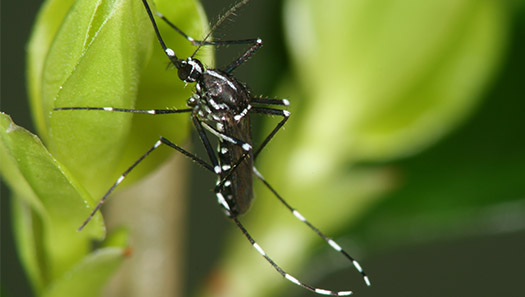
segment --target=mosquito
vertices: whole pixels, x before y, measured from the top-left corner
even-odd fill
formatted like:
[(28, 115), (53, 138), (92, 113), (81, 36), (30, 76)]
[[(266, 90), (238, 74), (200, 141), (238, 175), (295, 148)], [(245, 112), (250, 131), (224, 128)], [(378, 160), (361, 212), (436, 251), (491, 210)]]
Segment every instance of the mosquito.
[[(182, 31), (159, 12), (154, 13), (146, 0), (142, 1), (153, 28), (157, 39), (170, 62), (177, 70), (179, 79), (187, 83), (195, 83), (195, 92), (187, 101), (187, 109), (155, 109), (149, 110), (108, 107), (60, 107), (53, 110), (82, 110), (116, 112), (155, 115), (180, 114), (184, 113), (190, 116), (194, 127), (207, 153), (209, 161), (204, 160), (167, 139), (162, 136), (122, 174), (104, 195), (88, 217), (78, 229), (83, 229), (118, 185), (123, 181), (130, 172), (152, 152), (163, 145), (173, 148), (217, 176), (217, 181), (214, 191), (218, 202), (228, 218), (232, 220), (255, 249), (276, 271), (289, 281), (305, 289), (321, 295), (340, 296), (352, 295), (352, 290), (340, 291), (317, 288), (303, 282), (283, 270), (261, 247), (237, 218), (248, 210), (253, 199), (252, 177), (255, 175), (296, 218), (304, 223), (325, 241), (329, 246), (349, 260), (361, 275), (366, 285), (370, 286), (369, 278), (357, 261), (353, 258), (336, 242), (321, 232), (300, 213), (285, 201), (254, 166), (254, 161), (263, 149), (290, 118), (290, 111), (275, 106), (284, 107), (290, 105), (288, 100), (252, 96), (247, 87), (233, 76), (232, 72), (250, 58), (263, 44), (262, 39), (226, 40), (209, 40), (212, 32), (223, 22), (250, 0), (241, 0), (221, 16), (203, 40), (196, 40)], [(245, 52), (223, 69), (206, 68), (195, 56), (202, 46), (234, 45), (232, 44), (250, 45)], [(165, 44), (157, 25), (155, 15), (190, 42), (197, 47), (192, 55), (184, 59), (177, 56), (175, 52)], [(282, 118), (257, 149), (253, 149), (251, 134), (250, 118), (252, 114), (260, 114), (272, 116), (278, 116)], [(208, 134), (218, 137), (218, 149), (213, 150)]]

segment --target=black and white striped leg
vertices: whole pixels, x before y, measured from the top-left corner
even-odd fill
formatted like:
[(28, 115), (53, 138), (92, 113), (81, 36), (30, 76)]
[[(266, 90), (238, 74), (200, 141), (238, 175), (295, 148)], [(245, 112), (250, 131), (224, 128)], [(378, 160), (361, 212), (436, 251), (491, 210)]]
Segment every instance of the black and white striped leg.
[(176, 65), (179, 63), (178, 58), (173, 50), (167, 47), (161, 35), (149, 4), (148, 5), (147, 0), (142, 0), (144, 6), (154, 29), (157, 39), (165, 53), (173, 64)]
[(242, 64), (252, 56), (256, 51), (262, 47), (263, 43), (262, 39), (258, 38), (256, 40), (255, 38), (253, 45), (244, 53), (237, 59), (232, 62), (231, 64), (226, 67), (224, 71), (227, 73), (229, 73), (233, 72), (236, 68)]
[[(222, 41), (218, 40), (214, 41), (207, 41), (208, 37), (214, 30), (240, 7), (246, 4), (249, 0), (245, 0), (238, 3), (227, 11), (217, 22), (205, 37), (204, 41), (196, 40), (192, 37), (188, 35), (166, 18), (165, 16), (158, 12), (155, 13), (172, 28), (190, 42), (198, 47), (191, 56), (192, 58), (202, 45), (211, 45), (218, 46), (223, 45), (246, 44), (252, 44), (252, 46), (240, 57), (228, 66), (225, 71), (228, 73), (232, 71), (250, 57), (256, 50), (262, 46), (262, 40), (258, 38), (256, 39), (232, 40), (226, 40)], [(147, 0), (143, 0), (143, 3), (154, 28), (158, 40), (165, 53), (175, 66), (179, 63), (178, 58), (172, 49), (167, 47), (163, 40), (152, 12)]]
[(215, 193), (216, 193), (220, 192), (225, 183), (225, 182), (229, 181), (231, 177), (240, 164), (250, 155), (249, 152), (245, 152), (228, 170), (226, 175), (220, 179), (218, 181), (214, 189)]
[[(224, 41), (220, 40), (208, 41), (195, 40), (195, 39), (185, 33), (162, 14), (156, 10), (155, 14), (160, 18), (173, 29), (190, 42), (194, 45), (198, 46), (205, 45), (216, 45), (214, 46), (223, 45), (246, 44), (253, 44), (257, 39), (232, 40), (228, 40)], [(248, 2), (248, 0), (246, 0), (238, 3), (233, 7), (226, 12), (225, 14), (221, 16), (214, 26), (209, 32), (213, 32), (223, 21), (229, 17), (240, 7)], [(149, 9), (149, 7), (146, 8)]]
[(266, 98), (260, 97), (253, 97), (251, 103), (267, 105), (276, 105), (289, 106), (290, 104), (289, 100), (285, 99)]
[(259, 154), (262, 150), (269, 142), (275, 135), (284, 125), (289, 118), (291, 113), (286, 110), (283, 110), (265, 107), (255, 107), (255, 106), (252, 108), (253, 112), (263, 114), (282, 116), (283, 118), (263, 141), (254, 154), (254, 160), (256, 159)]
[[(289, 118), (290, 114), (287, 110), (283, 110), (264, 107), (253, 107), (249, 106), (245, 109), (247, 113), (251, 109), (257, 113), (274, 115), (283, 116), (283, 118), (266, 138), (253, 155), (254, 161), (257, 156), (273, 137), (279, 131)], [(249, 155), (248, 153), (244, 153), (233, 165), (228, 173), (223, 179), (219, 181), (215, 188), (216, 192), (221, 188), (226, 180), (228, 180), (235, 170)], [(286, 99), (262, 99), (260, 100), (267, 104), (280, 105), (287, 105), (289, 104)], [(262, 103), (261, 101), (256, 103)], [(241, 114), (245, 112), (243, 111)]]
[[(290, 115), (289, 111), (263, 107), (253, 107), (249, 105), (240, 115), (246, 114), (249, 110), (253, 109), (254, 112), (265, 114), (276, 115), (283, 116), (284, 117), (276, 126), (272, 131), (265, 139), (253, 156), (255, 160), (255, 158), (273, 137), (277, 132), (285, 123), (288, 119)], [(242, 146), (246, 153), (243, 154), (231, 167), (227, 175), (222, 178), (217, 184), (215, 188), (216, 193), (223, 186), (225, 181), (228, 180), (236, 169), (249, 155), (247, 152), (249, 152), (251, 148), (247, 149), (243, 146), (244, 142), (236, 140), (236, 142), (230, 141), (231, 143)], [(285, 104), (282, 99), (268, 99), (276, 102), (272, 104)], [(210, 125), (205, 125), (208, 127), (210, 127), (206, 129), (211, 129)], [(214, 130), (215, 133), (221, 133), (215, 130)], [(214, 134), (220, 137), (222, 137), (217, 134)], [(231, 137), (224, 135), (225, 136), (229, 138)]]
[(179, 28), (168, 19), (160, 12), (156, 11), (155, 14), (160, 18), (173, 29), (190, 42), (195, 46), (208, 45), (218, 46), (225, 45), (233, 45), (240, 44), (238, 45), (247, 44), (251, 44), (255, 43), (256, 39), (252, 39), (230, 40), (218, 40), (206, 41), (196, 40), (192, 37), (188, 35)]
[(114, 190), (119, 184), (121, 184), (128, 174), (152, 152), (156, 149), (162, 144), (168, 145), (170, 147), (175, 149), (180, 152), (187, 157), (191, 159), (206, 169), (212, 172), (214, 171), (212, 166), (207, 163), (193, 154), (163, 137), (159, 137), (161, 138), (149, 149), (142, 155), (127, 169), (121, 175), (116, 181), (104, 195), (85, 221), (82, 224), (78, 229), (79, 232), (86, 226), (96, 213), (101, 207), (108, 197)]
[(218, 160), (207, 136), (202, 125), (204, 124), (195, 116), (192, 116), (192, 120), (195, 128), (197, 131), (199, 138), (203, 144), (208, 155), (211, 163), (213, 167), (213, 172), (218, 175), (222, 174), (222, 170), (219, 164)]
[(218, 176), (218, 180), (217, 184), (215, 188), (215, 194), (218, 202), (224, 209), (228, 218), (232, 215), (230, 207), (227, 202), (221, 191), (224, 184), (230, 178), (232, 173), (237, 167), (245, 158), (248, 153), (247, 151), (233, 167), (228, 170), (228, 174), (222, 180), (221, 177), (222, 169), (219, 164), (217, 157), (214, 152), (212, 148), (208, 138), (204, 130), (203, 125), (204, 123), (200, 121), (194, 116), (192, 118), (195, 127), (198, 133), (200, 139), (203, 144), (208, 155), (213, 168), (212, 171)]
[(271, 185), (267, 182), (259, 171), (253, 166), (253, 172), (274, 195), (286, 208), (290, 210), (295, 217), (304, 223), (312, 230), (328, 243), (334, 250), (340, 253), (350, 261), (351, 261), (356, 270), (361, 274), (364, 281), (367, 286), (371, 285), (370, 281), (368, 277), (364, 271), (359, 263), (344, 250), (342, 249), (340, 245), (320, 231), (308, 221), (296, 210), (281, 197)]
[(192, 109), (188, 108), (184, 109), (152, 109), (148, 110), (134, 109), (119, 108), (111, 107), (61, 107), (59, 108), (54, 108), (55, 111), (68, 110), (90, 110), (105, 111), (118, 112), (131, 113), (148, 114), (153, 115), (168, 114), (185, 113), (192, 112)]
[[(231, 177), (233, 173), (249, 154), (251, 147), (250, 145), (242, 141), (230, 137), (214, 129), (205, 123), (200, 121), (193, 115), (192, 120), (200, 139), (203, 144), (213, 166), (213, 170), (218, 177), (218, 180), (214, 190), (218, 203), (225, 209), (227, 217), (231, 217), (231, 210), (226, 200), (221, 191), (224, 185)], [(208, 130), (218, 137), (241, 147), (246, 151), (228, 170), (226, 175), (222, 178), (220, 177), (223, 170), (219, 164), (218, 160), (206, 134), (204, 128)], [(247, 147), (243, 144), (249, 145)]]
[(225, 134), (212, 127), (206, 123), (202, 121), (202, 126), (207, 130), (219, 138), (223, 140), (239, 146), (245, 151), (250, 151), (253, 147), (248, 143), (244, 141), (231, 136)]
[(315, 293), (323, 295), (336, 296), (347, 296), (352, 294), (352, 291), (335, 291), (318, 288), (311, 286), (300, 281), (291, 275), (287, 273), (269, 257), (265, 251), (259, 246), (253, 238), (247, 231), (242, 224), (237, 218), (236, 216), (230, 215), (230, 217), (235, 223), (252, 245), (266, 260), (274, 269), (286, 279), (291, 282), (306, 289)]

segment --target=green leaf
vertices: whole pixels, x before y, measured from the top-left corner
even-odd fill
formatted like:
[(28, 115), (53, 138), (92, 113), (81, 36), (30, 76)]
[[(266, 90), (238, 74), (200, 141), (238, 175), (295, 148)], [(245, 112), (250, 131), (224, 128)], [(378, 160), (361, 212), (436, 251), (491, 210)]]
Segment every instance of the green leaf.
[[(419, 151), (443, 136), (464, 120), (478, 104), (487, 81), (493, 76), (505, 44), (507, 22), (504, 2), (490, 0), (478, 1), (466, 0), (458, 1), (452, 0), (433, 2), (404, 1), (399, 3), (385, 0), (322, 3), (315, 1), (287, 1), (287, 27), (296, 70), (308, 100), (304, 112), (301, 133), (297, 138), (309, 151), (301, 154), (311, 157), (323, 150), (323, 158), (315, 159), (319, 166), (332, 166), (342, 159), (353, 161), (370, 161), (387, 160)], [(327, 148), (323, 145), (335, 139), (337, 143)], [(311, 121), (315, 114), (319, 119)]]
[[(152, 109), (183, 108), (192, 91), (178, 79), (177, 72), (167, 66), (169, 61), (160, 46), (141, 1), (115, 0), (81, 0), (77, 1), (49, 0), (44, 5), (35, 24), (28, 51), (28, 84), (34, 120), (52, 155), (43, 146), (35, 136), (13, 124), (5, 117), (7, 127), (3, 156), (2, 173), (9, 177), (9, 182), (15, 189), (17, 199), (13, 205), (17, 242), (25, 267), (38, 294), (48, 289), (48, 296), (57, 296), (65, 292), (81, 292), (92, 297), (117, 265), (110, 260), (97, 280), (93, 280), (92, 290), (82, 291), (80, 268), (72, 272), (70, 267), (91, 261), (82, 258), (89, 252), (91, 239), (101, 239), (105, 233), (99, 213), (83, 232), (75, 232), (94, 207), (91, 197), (100, 198), (122, 173), (162, 136), (178, 143), (188, 135), (188, 117), (184, 115), (154, 117), (101, 111), (54, 111), (58, 107), (114, 107)], [(206, 18), (198, 2), (182, 0), (178, 1), (155, 0), (164, 15), (192, 36), (201, 37), (208, 31)], [(158, 19), (160, 29), (167, 44), (177, 50), (177, 54), (184, 57), (192, 54), (195, 47)], [(126, 181), (140, 178), (157, 166), (173, 151), (165, 148), (151, 155)], [(119, 246), (127, 242), (127, 232), (119, 232), (120, 236), (113, 236), (104, 246)], [(199, 51), (199, 58), (211, 66), (211, 52), (207, 47)], [(16, 157), (22, 153), (28, 156), (26, 162), (22, 162)], [(48, 163), (32, 159), (35, 154)], [(35, 175), (47, 177), (35, 182)], [(87, 266), (96, 272), (96, 265)]]
[[(158, 117), (99, 111), (53, 111), (57, 107), (104, 107), (108, 106), (126, 108), (183, 108), (191, 93), (191, 89), (184, 89), (174, 70), (167, 75), (165, 70), (168, 60), (154, 37), (154, 32), (141, 1), (101, 1), (81, 0), (74, 3), (64, 15), (51, 43), (41, 42), (51, 40), (46, 30), (35, 30), (30, 43), (30, 64), (28, 77), (33, 90), (32, 106), (38, 114), (36, 118), (40, 124), (44, 118), (45, 133), (49, 149), (57, 159), (61, 160), (94, 197), (100, 197), (120, 174), (162, 136), (179, 143), (188, 133), (188, 119), (184, 116), (168, 116)], [(181, 1), (172, 5), (179, 9), (174, 14), (169, 10), (164, 14), (174, 21), (192, 19), (203, 20), (202, 13), (193, 2)], [(131, 179), (139, 178), (161, 163), (171, 151), (165, 150), (156, 153), (134, 171)], [(35, 28), (52, 27), (56, 24), (55, 12), (48, 9), (42, 11)], [(204, 21), (192, 21), (186, 31), (200, 37), (206, 26)], [(176, 44), (182, 55), (186, 54), (183, 49), (195, 48), (180, 36), (176, 41), (166, 37), (166, 44)], [(166, 29), (164, 24), (160, 24), (162, 30)], [(159, 1), (160, 6), (167, 2)], [(61, 2), (62, 7), (69, 5)]]
[(42, 81), (41, 79), (45, 61), (47, 55), (50, 47), (63, 19), (73, 3), (73, 0), (50, 0), (45, 1), (37, 17), (31, 36), (29, 40), (27, 49), (28, 53), (27, 58), (27, 84), (29, 92), (29, 97), (33, 119), (39, 134), (42, 139), (47, 140), (48, 136), (45, 121), (46, 115), (44, 111), (41, 91), (42, 87)]
[[(354, 233), (362, 237), (371, 248), (377, 247), (388, 248), (439, 240), (450, 241), (472, 236), (500, 235), (525, 229), (525, 154), (525, 138), (516, 136), (523, 135), (525, 102), (521, 97), (522, 85), (520, 79), (525, 73), (523, 62), (515, 63), (521, 58), (525, 43), (517, 41), (509, 52), (501, 75), (494, 86), (485, 96), (486, 101), (471, 120), (457, 131), (432, 148), (413, 157), (389, 163), (389, 167), (394, 168), (398, 176), (400, 186), (390, 193), (352, 228)], [(524, 27), (522, 22), (513, 31), (514, 36), (519, 37)]]
[[(141, 74), (141, 80), (139, 85), (137, 102), (135, 107), (143, 109), (187, 108), (186, 103), (193, 93), (194, 88), (183, 83), (178, 77), (177, 72), (172, 66), (168, 66), (168, 60), (158, 41), (154, 37), (151, 58)], [(190, 120), (187, 114), (166, 116), (134, 116), (131, 128), (131, 134), (126, 145), (126, 150), (119, 164), (119, 169), (127, 168), (135, 160), (148, 149), (162, 136), (176, 143), (180, 143), (188, 136)], [(204, 36), (209, 31), (207, 18), (199, 2), (194, 0), (190, 1), (184, 0), (156, 0), (153, 9), (160, 12), (174, 23), (180, 26), (185, 33), (196, 38)], [(157, 19), (157, 23), (167, 46), (175, 50), (180, 57), (187, 57), (192, 55), (196, 48), (184, 38), (163, 22)], [(142, 172), (134, 172), (129, 179), (137, 179), (144, 175), (144, 172), (149, 172), (164, 161), (174, 151), (170, 149), (165, 149), (149, 156), (148, 161), (141, 165)], [(207, 66), (213, 66), (213, 47), (202, 47), (196, 55)], [(152, 27), (148, 20), (147, 28), (153, 33)]]
[[(14, 231), (15, 242), (20, 260), (25, 270), (26, 275), (31, 283), (34, 292), (41, 292), (45, 286), (49, 281), (49, 275), (48, 270), (45, 266), (45, 262), (46, 256), (43, 251), (42, 232), (41, 228), (34, 228), (42, 225), (41, 221), (34, 211), (23, 202), (24, 197), (32, 197), (31, 195), (27, 196), (18, 196), (14, 193), (11, 197), (11, 203), (12, 223)], [(2, 167), (1, 173), (11, 173), (15, 171), (6, 170), (6, 167)], [(3, 154), (1, 159), (4, 164), (5, 159)], [(35, 220), (38, 224), (34, 224)]]
[(52, 111), (56, 107), (87, 106), (113, 106), (127, 108), (133, 107), (136, 96), (141, 70), (144, 66), (151, 46), (152, 36), (146, 31), (148, 20), (142, 15), (143, 9), (139, 1), (85, 1), (76, 1), (65, 17), (46, 57), (42, 78), (42, 97), (47, 129), (50, 136), (48, 144), (50, 151), (69, 168), (94, 196), (101, 196), (117, 174), (116, 167), (124, 150), (132, 119), (131, 114), (116, 114), (100, 112), (84, 112)]
[(104, 286), (123, 261), (125, 257), (125, 250), (121, 248), (110, 247), (99, 249), (86, 257), (57, 281), (53, 285), (43, 296), (48, 297), (64, 297), (69, 296), (88, 297), (99, 296)]
[(102, 244), (102, 248), (113, 247), (124, 248), (128, 247), (129, 243), (129, 232), (128, 228), (124, 227), (120, 227), (112, 231)]
[(10, 186), (16, 194), (17, 200), (14, 204), (15, 230), (17, 245), (21, 253), (21, 257), (38, 292), (52, 280), (71, 268), (90, 248), (90, 241), (94, 238), (102, 238), (104, 234), (104, 229), (100, 215), (96, 215), (88, 227), (82, 232), (75, 231), (89, 214), (94, 205), (92, 199), (63, 166), (52, 157), (36, 136), (13, 123), (7, 115), (0, 113), (0, 153), (1, 161), (0, 170), (4, 179)]

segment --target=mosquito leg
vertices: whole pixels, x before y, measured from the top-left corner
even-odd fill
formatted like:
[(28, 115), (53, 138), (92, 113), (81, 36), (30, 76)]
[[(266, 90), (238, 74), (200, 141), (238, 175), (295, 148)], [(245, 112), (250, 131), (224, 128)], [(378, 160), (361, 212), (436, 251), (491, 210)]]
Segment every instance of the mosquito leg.
[(195, 46), (208, 45), (218, 46), (222, 45), (251, 44), (255, 43), (256, 39), (252, 39), (230, 40), (212, 40), (208, 41), (204, 40), (196, 40), (192, 37), (188, 35), (174, 24), (161, 13), (159, 11), (154, 13), (173, 29), (190, 42)]
[(250, 154), (249, 152), (245, 152), (233, 165), (224, 177), (222, 177), (216, 185), (214, 189), (215, 193), (220, 192), (220, 191), (224, 185), (224, 183), (228, 180), (230, 180), (230, 178), (233, 174), (237, 168), (246, 158), (250, 156)]
[(304, 223), (324, 240), (336, 251), (340, 253), (350, 261), (351, 261), (356, 270), (361, 274), (366, 285), (370, 286), (371, 284), (369, 279), (359, 263), (344, 250), (341, 247), (341, 246), (320, 231), (308, 221), (296, 210), (281, 197), (271, 185), (267, 182), (259, 171), (253, 166), (253, 172), (274, 195), (295, 217)]
[(283, 118), (270, 133), (259, 147), (254, 154), (254, 159), (256, 159), (259, 154), (262, 150), (275, 135), (284, 125), (289, 118), (290, 114), (287, 110), (283, 110), (265, 107), (253, 107), (252, 110), (257, 113), (273, 115), (282, 116)]
[[(203, 41), (197, 40), (188, 35), (174, 24), (161, 13), (156, 11), (155, 14), (160, 18), (173, 29), (179, 33), (182, 36), (193, 44), (198, 46), (205, 45), (222, 45), (245, 44), (251, 44), (255, 42), (255, 39), (234, 40), (222, 41), (218, 40), (214, 41), (209, 41), (205, 40), (209, 37), (209, 33)], [(234, 13), (237, 9), (246, 4), (249, 0), (245, 0), (238, 3), (227, 11), (224, 15), (221, 16), (210, 31), (212, 32)]]
[[(232, 213), (230, 206), (227, 202), (221, 191), (223, 182), (231, 176), (231, 172), (233, 172), (235, 168), (231, 168), (225, 178), (221, 178), (222, 170), (220, 166), (217, 158), (206, 134), (203, 127), (205, 123), (201, 123), (196, 117), (193, 117), (193, 122), (197, 130), (199, 136), (206, 150), (213, 165), (213, 170), (220, 180), (215, 188), (215, 194), (217, 198), (218, 203), (223, 207), (226, 212), (227, 217), (231, 217)], [(237, 163), (234, 167), (236, 168), (238, 165)]]
[[(173, 29), (194, 45), (199, 46), (191, 56), (192, 58), (198, 50), (199, 50), (201, 46), (206, 45), (220, 46), (223, 45), (234, 45), (251, 44), (252, 46), (242, 55), (236, 60), (226, 67), (225, 72), (230, 73), (236, 68), (247, 60), (257, 50), (262, 46), (262, 39), (251, 39), (229, 40), (206, 40), (209, 36), (209, 34), (206, 36), (204, 40), (196, 40), (192, 37), (183, 32), (183, 31), (167, 19), (165, 16), (158, 12), (155, 13)], [(163, 46), (164, 51), (168, 49)], [(216, 28), (218, 23), (213, 27)], [(213, 32), (214, 28), (209, 32)], [(162, 41), (161, 46), (164, 45)], [(160, 39), (160, 34), (158, 36)]]
[(174, 65), (178, 65), (179, 64), (179, 60), (173, 50), (167, 47), (161, 35), (150, 7), (146, 0), (142, 0), (144, 6), (149, 17), (153, 27), (158, 40), (162, 48), (170, 60)]
[[(261, 145), (253, 155), (254, 161), (257, 156), (267, 144), (286, 122), (291, 114), (288, 111), (284, 110), (262, 107), (250, 107), (248, 110), (253, 110), (253, 112), (274, 115), (283, 116), (283, 118), (276, 126), (272, 131), (265, 139)], [(238, 166), (250, 155), (246, 152), (235, 162), (231, 169), (225, 177), (215, 187), (216, 191), (221, 188), (226, 180), (228, 180)], [(262, 103), (263, 101), (268, 104), (283, 105), (287, 105), (288, 103), (286, 99), (260, 99), (260, 102), (255, 103)], [(240, 143), (233, 143), (238, 145)]]
[(303, 288), (315, 293), (323, 295), (338, 296), (347, 296), (352, 294), (352, 291), (335, 291), (318, 288), (311, 286), (300, 281), (294, 277), (284, 271), (280, 266), (275, 263), (253, 238), (248, 232), (236, 216), (230, 216), (230, 217), (255, 249), (259, 252), (274, 269), (286, 279), (291, 282)]
[(108, 197), (114, 190), (138, 164), (139, 164), (152, 152), (156, 149), (163, 144), (165, 144), (175, 149), (194, 161), (206, 169), (213, 172), (213, 167), (201, 159), (181, 147), (174, 144), (164, 137), (160, 137), (158, 141), (142, 155), (127, 169), (121, 175), (117, 180), (104, 195), (85, 221), (82, 224), (78, 229), (78, 231), (82, 230), (86, 226), (96, 213), (101, 207)]
[(289, 106), (290, 104), (289, 100), (285, 99), (264, 98), (258, 97), (254, 97), (253, 99), (252, 97), (251, 103), (269, 105), (278, 105)]
[[(232, 71), (252, 55), (256, 50), (262, 46), (262, 40), (258, 39), (231, 40), (225, 41), (207, 41), (208, 38), (213, 31), (226, 19), (233, 14), (234, 14), (237, 9), (247, 3), (249, 0), (245, 0), (238, 3), (229, 10), (221, 17), (202, 41), (197, 40), (183, 32), (183, 31), (167, 19), (165, 16), (158, 12), (156, 13), (160, 18), (181, 35), (193, 44), (199, 46), (192, 55), (191, 57), (193, 57), (202, 45), (222, 45), (245, 44), (254, 44), (244, 54), (226, 68), (228, 73)], [(160, 33), (152, 11), (146, 0), (142, 0), (153, 27), (158, 40), (165, 53), (175, 66), (179, 63), (179, 59), (173, 50), (167, 47)]]
[(217, 175), (221, 175), (222, 170), (219, 165), (219, 162), (215, 153), (205, 132), (203, 128), (203, 125), (196, 116), (192, 116), (192, 120), (195, 128), (196, 128), (198, 135), (200, 139), (203, 144), (208, 155), (211, 163), (213, 166), (213, 170)]
[(258, 38), (259, 39), (255, 39), (253, 45), (243, 54), (237, 59), (233, 61), (230, 65), (225, 68), (224, 70), (226, 73), (230, 73), (247, 60), (259, 49), (262, 47), (263, 43), (262, 39)]
[(227, 135), (221, 132), (202, 121), (201, 125), (213, 134), (223, 140), (239, 146), (242, 147), (243, 150), (247, 151), (251, 151), (252, 147), (250, 144), (237, 138)]
[(61, 107), (59, 108), (54, 108), (55, 111), (66, 110), (87, 110), (110, 111), (115, 112), (134, 113), (149, 114), (153, 115), (166, 114), (185, 113), (192, 112), (192, 109), (161, 109), (163, 110), (157, 109), (146, 110), (136, 109), (115, 108), (113, 107)]

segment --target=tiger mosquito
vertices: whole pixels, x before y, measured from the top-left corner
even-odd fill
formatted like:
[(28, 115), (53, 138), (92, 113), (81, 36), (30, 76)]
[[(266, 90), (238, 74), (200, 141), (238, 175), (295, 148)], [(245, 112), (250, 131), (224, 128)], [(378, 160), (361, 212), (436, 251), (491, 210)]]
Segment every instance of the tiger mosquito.
[[(253, 199), (252, 179), (253, 173), (292, 214), (327, 242), (329, 246), (349, 260), (361, 275), (367, 287), (371, 284), (367, 275), (356, 260), (347, 253), (340, 245), (320, 231), (286, 201), (266, 180), (254, 166), (253, 162), (262, 150), (289, 119), (290, 114), (287, 110), (276, 108), (271, 106), (289, 106), (289, 100), (258, 97), (253, 97), (247, 87), (233, 76), (232, 72), (250, 58), (263, 44), (262, 39), (224, 40), (208, 40), (214, 30), (249, 0), (240, 1), (221, 16), (203, 40), (196, 40), (186, 34), (158, 11), (155, 15), (190, 42), (197, 47), (191, 56), (184, 59), (178, 57), (175, 52), (165, 44), (152, 11), (147, 0), (142, 0), (158, 41), (171, 64), (176, 67), (179, 78), (186, 83), (195, 83), (195, 93), (187, 100), (187, 109), (155, 109), (149, 110), (106, 107), (60, 107), (53, 110), (92, 110), (157, 115), (188, 113), (209, 158), (207, 162), (162, 136), (122, 174), (104, 195), (88, 217), (77, 230), (81, 231), (97, 212), (108, 197), (133, 169), (151, 153), (163, 144), (176, 150), (217, 176), (217, 183), (214, 190), (218, 203), (223, 209), (226, 215), (232, 220), (255, 249), (276, 271), (289, 281), (317, 294), (335, 296), (350, 296), (352, 291), (337, 291), (317, 288), (300, 281), (286, 272), (274, 262), (248, 232), (238, 218), (248, 210)], [(215, 46), (245, 44), (250, 46), (245, 52), (223, 69), (206, 68), (201, 61), (194, 57), (200, 48), (207, 45)], [(257, 150), (253, 150), (250, 128), (250, 117), (251, 113), (283, 117), (265, 138)], [(219, 145), (217, 151), (213, 150), (206, 131), (217, 137)]]

